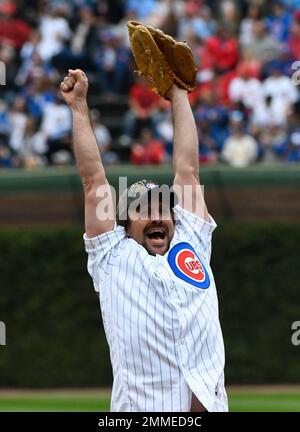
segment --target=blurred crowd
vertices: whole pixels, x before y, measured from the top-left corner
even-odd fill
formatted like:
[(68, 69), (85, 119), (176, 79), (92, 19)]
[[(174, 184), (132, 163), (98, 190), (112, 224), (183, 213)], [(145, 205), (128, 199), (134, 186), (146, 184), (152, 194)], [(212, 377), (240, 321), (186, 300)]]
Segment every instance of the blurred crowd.
[(196, 91), (189, 95), (199, 133), (200, 162), (208, 164), (222, 162), (242, 168), (258, 161), (285, 161), (291, 163), (300, 161), (300, 105), (299, 96), (300, 70), (300, 0), (209, 0), (87, 0), (13, 1), (1, 0), (0, 8), (0, 167), (22, 167), (33, 168), (37, 166), (74, 164), (71, 140), (71, 115), (58, 90), (60, 82), (68, 69), (81, 68), (87, 73), (93, 94), (97, 94), (109, 104), (117, 102), (120, 95), (128, 99), (128, 109), (122, 120), (122, 132), (117, 139), (112, 139), (110, 131), (102, 122), (102, 113), (96, 108), (91, 111), (91, 119), (104, 164), (112, 164), (128, 160), (136, 164), (161, 164), (169, 161), (172, 154), (172, 121), (169, 103), (157, 96), (141, 78), (133, 74), (134, 64), (130, 50), (126, 24), (128, 20), (137, 20), (160, 28), (177, 39), (187, 41), (193, 52), (198, 67)]

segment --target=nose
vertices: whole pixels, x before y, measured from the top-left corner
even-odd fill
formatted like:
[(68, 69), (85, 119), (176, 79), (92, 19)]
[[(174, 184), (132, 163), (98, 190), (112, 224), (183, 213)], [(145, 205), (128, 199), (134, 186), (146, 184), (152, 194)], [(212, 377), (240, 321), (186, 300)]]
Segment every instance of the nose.
[(156, 219), (155, 220), (151, 220), (152, 225), (160, 225), (161, 221), (161, 218), (160, 220)]

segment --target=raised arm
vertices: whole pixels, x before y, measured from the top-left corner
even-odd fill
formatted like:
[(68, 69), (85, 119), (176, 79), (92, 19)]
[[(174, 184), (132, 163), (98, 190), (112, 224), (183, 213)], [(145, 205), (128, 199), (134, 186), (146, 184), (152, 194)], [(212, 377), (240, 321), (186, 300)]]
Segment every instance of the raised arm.
[[(113, 229), (114, 222), (111, 191), (107, 180), (105, 174), (95, 136), (92, 129), (89, 115), (89, 111), (86, 98), (88, 89), (88, 81), (84, 72), (79, 69), (74, 70), (69, 70), (69, 74), (64, 79), (60, 86), (61, 92), (72, 113), (73, 121), (73, 140), (76, 162), (78, 171), (83, 183), (85, 198), (85, 229), (88, 237), (93, 237)], [(101, 205), (101, 200), (105, 200), (106, 203), (110, 202), (111, 215), (107, 217), (99, 211), (99, 205)], [(97, 191), (99, 196), (97, 198)]]
[(194, 118), (188, 98), (187, 92), (174, 84), (169, 92), (168, 97), (171, 101), (174, 130), (173, 160), (174, 182), (175, 187), (184, 190), (184, 186), (189, 185), (188, 192), (183, 195), (184, 199), (182, 203), (182, 207), (202, 218), (208, 220), (209, 218), (202, 191), (200, 186), (199, 173), (199, 147), (197, 130)]

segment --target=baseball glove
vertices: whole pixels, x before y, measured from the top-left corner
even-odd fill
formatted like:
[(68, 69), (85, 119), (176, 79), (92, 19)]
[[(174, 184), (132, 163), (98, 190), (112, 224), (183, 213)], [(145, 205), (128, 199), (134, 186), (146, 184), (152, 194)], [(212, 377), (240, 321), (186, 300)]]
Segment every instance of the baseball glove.
[(166, 97), (167, 92), (169, 91), (173, 83), (186, 90), (190, 93), (195, 90), (196, 84), (196, 75), (197, 69), (194, 61), (192, 52), (188, 45), (184, 42), (178, 42), (161, 30), (147, 25), (147, 26), (135, 21), (129, 21), (127, 25), (128, 27), (130, 42), (134, 58), (138, 68), (138, 73), (149, 80), (154, 91), (162, 97)]

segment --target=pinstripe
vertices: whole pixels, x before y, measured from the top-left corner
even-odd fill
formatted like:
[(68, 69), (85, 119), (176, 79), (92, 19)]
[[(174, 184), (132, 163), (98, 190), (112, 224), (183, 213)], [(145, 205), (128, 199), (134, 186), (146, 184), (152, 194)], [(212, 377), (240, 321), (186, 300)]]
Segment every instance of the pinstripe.
[[(208, 313), (207, 316), (212, 316), (213, 318), (212, 317), (210, 328), (214, 325), (214, 326), (216, 330), (218, 329), (216, 321), (213, 314), (211, 312), (212, 309), (215, 309), (214, 302), (214, 298), (211, 302), (210, 307), (207, 306), (206, 302), (204, 302), (204, 304), (207, 308), (208, 309)], [(221, 366), (223, 366), (223, 362), (221, 360), (219, 356), (218, 350), (215, 350), (215, 354), (216, 354)], [(202, 309), (200, 310), (202, 315), (205, 320), (205, 316)], [(209, 330), (211, 329), (207, 329), (207, 334), (209, 334)], [(214, 370), (218, 369), (215, 366), (214, 365)], [(216, 341), (219, 342), (219, 339)], [(210, 293), (209, 293), (210, 295), (212, 294)], [(208, 349), (209, 351), (209, 346)], [(211, 357), (211, 352), (210, 355)]]
[[(139, 335), (140, 334), (139, 329), (139, 316), (140, 308), (138, 308), (137, 315), (138, 338), (139, 351), (141, 360), (143, 357), (141, 347), (141, 343)], [(137, 406), (139, 403), (139, 396), (137, 384), (137, 374), (135, 374), (134, 379), (134, 385), (136, 390), (137, 400)], [(142, 282), (142, 275), (141, 275), (138, 286), (138, 295), (137, 304), (139, 304), (140, 294)], [(146, 254), (142, 262), (142, 269), (147, 257), (147, 256)], [(143, 376), (145, 376), (143, 361), (141, 361), (142, 368), (143, 372)], [(130, 332), (130, 340), (131, 348), (132, 346), (132, 332)], [(132, 302), (130, 302), (130, 315), (131, 317), (132, 309)], [(132, 291), (133, 287), (133, 283), (131, 286), (130, 298), (131, 296)], [(134, 358), (133, 350), (134, 352), (133, 348), (132, 348), (132, 352)]]
[[(185, 337), (184, 339), (181, 331), (181, 333), (179, 339), (180, 341), (183, 337), (183, 340), (186, 347), (187, 352), (189, 352), (189, 348), (188, 346)], [(174, 282), (174, 287), (178, 298), (181, 303), (181, 300), (175, 283)], [(195, 346), (195, 339), (192, 331), (192, 327), (191, 326), (190, 332), (192, 336), (193, 342), (193, 346)], [(206, 388), (209, 392), (209, 387), (208, 387), (206, 382), (202, 379), (200, 372), (199, 375), (201, 379), (205, 385)], [(185, 318), (188, 323), (188, 319), (186, 317), (186, 315), (183, 309), (182, 308), (181, 312), (185, 317)], [(202, 349), (201, 352), (201, 358), (202, 356)], [(202, 362), (204, 362), (203, 359), (202, 357)], [(197, 368), (198, 370), (198, 365)]]
[[(181, 411), (189, 409), (193, 392), (200, 400), (210, 410), (222, 411), (227, 410), (223, 376), (224, 360), (224, 350), (222, 334), (219, 322), (218, 303), (214, 280), (210, 275), (211, 285), (205, 292), (183, 281), (172, 272), (167, 259), (168, 255), (152, 257), (148, 255), (143, 247), (127, 237), (124, 229), (116, 226), (115, 229), (92, 239), (85, 238), (86, 250), (89, 255), (88, 269), (94, 280), (95, 289), (99, 290), (99, 281), (105, 281), (105, 291), (100, 300), (103, 313), (108, 319), (103, 320), (109, 346), (114, 375), (111, 409), (115, 411)], [(215, 226), (214, 221), (206, 222), (185, 211), (178, 209), (174, 235), (170, 247), (182, 242), (190, 243), (205, 258), (203, 262), (211, 276), (209, 265), (212, 233)], [(218, 387), (218, 396), (213, 392)]]
[[(126, 279), (124, 278), (123, 280), (121, 292), (123, 293), (123, 311), (122, 309), (123, 324), (122, 328), (123, 332), (123, 341), (126, 341), (125, 332), (124, 318), (125, 316), (124, 310), (125, 304), (125, 289)], [(133, 251), (133, 249), (131, 249), (126, 259), (126, 263), (125, 267), (126, 269), (125, 273), (127, 277), (128, 275), (128, 263), (130, 258)], [(127, 377), (127, 384), (128, 382), (128, 364), (127, 357), (125, 354), (125, 358)], [(130, 389), (128, 389), (129, 391), (129, 401), (132, 408), (132, 404), (130, 394)]]
[[(132, 319), (130, 322), (130, 343), (131, 351), (133, 359), (134, 371), (134, 377), (135, 377), (134, 381), (135, 391), (136, 389), (137, 404), (138, 406), (138, 399), (139, 393), (138, 395), (137, 381), (136, 383), (137, 377), (137, 373), (135, 363), (135, 357), (132, 340), (132, 330), (131, 328), (133, 321)], [(131, 285), (130, 294), (130, 318), (132, 315), (132, 298), (133, 284)], [(142, 282), (142, 273), (140, 273), (139, 283), (138, 286), (139, 286), (138, 290), (140, 291), (140, 287)], [(136, 252), (134, 267), (135, 268), (138, 255)], [(146, 257), (147, 256), (145, 256), (142, 262), (143, 265), (141, 266), (143, 267)], [(128, 373), (127, 375), (127, 380), (128, 378)]]
[[(201, 360), (205, 367), (205, 369), (208, 375), (211, 377), (207, 368), (206, 363), (203, 357), (202, 349), (200, 349)], [(193, 327), (193, 326), (191, 326), (189, 330), (190, 335), (191, 334), (193, 341), (193, 345), (195, 348), (196, 342), (194, 334)], [(200, 377), (201, 376), (201, 372), (198, 367), (197, 361), (196, 354), (195, 350), (193, 350), (195, 357), (195, 361), (196, 367), (199, 372)], [(199, 335), (201, 341), (201, 328), (199, 325)], [(208, 391), (209, 391), (209, 388), (206, 382), (204, 381), (203, 381)], [(193, 315), (190, 310), (189, 311), (192, 319), (193, 321)], [(179, 297), (177, 289), (176, 288), (176, 292), (178, 296)], [(186, 293), (183, 291), (184, 292), (186, 297), (187, 297)], [(185, 343), (187, 346), (186, 340)], [(187, 349), (188, 351), (188, 346)]]
[[(142, 348), (141, 345), (140, 336), (138, 336), (138, 339), (139, 353), (142, 360), (141, 363), (143, 373), (143, 377), (145, 377), (144, 363), (143, 358)], [(139, 277), (140, 284), (139, 282), (138, 295), (137, 303), (139, 306), (140, 302), (140, 292), (142, 280), (142, 273), (140, 273)], [(140, 328), (140, 308), (138, 307), (137, 326), (139, 330)], [(137, 388), (137, 377), (135, 377), (135, 385)], [(146, 404), (146, 399), (145, 401), (145, 406)]]
[[(164, 410), (164, 399), (163, 380), (163, 376), (162, 372), (161, 359), (159, 355), (158, 359), (159, 363), (160, 375), (161, 388), (162, 396), (162, 406), (161, 408), (163, 412)], [(157, 291), (155, 292), (154, 311), (155, 309), (154, 316), (154, 320), (156, 323), (157, 313)], [(155, 330), (155, 339), (157, 352), (159, 352), (160, 348), (158, 344), (157, 333)], [(163, 329), (165, 324), (163, 320)]]
[[(149, 335), (148, 328), (148, 315), (150, 314), (146, 314), (145, 320), (146, 324), (146, 343), (149, 355), (149, 361), (151, 372), (152, 394), (153, 392), (153, 411), (155, 411), (154, 407), (155, 403), (154, 388), (153, 383), (154, 379), (153, 374), (153, 368), (152, 363), (151, 352), (149, 344), (148, 333)], [(148, 305), (148, 301), (147, 301), (149, 296), (150, 284), (151, 280), (149, 278), (147, 289), (147, 298), (146, 302)], [(145, 411), (147, 411), (147, 403), (145, 398)]]
[[(182, 391), (183, 393), (181, 378), (180, 370), (179, 372), (179, 380), (178, 378), (179, 386), (179, 396), (180, 408), (184, 407), (183, 406), (183, 402), (182, 400), (183, 396)], [(174, 244), (175, 244), (180, 241), (180, 239), (177, 234), (176, 230), (175, 229), (174, 236)], [(175, 347), (175, 356), (177, 363), (178, 364), (179, 364), (179, 360), (177, 350)], [(171, 309), (172, 317), (172, 322), (174, 318), (174, 312), (172, 308), (169, 309)], [(176, 339), (174, 331), (174, 326), (173, 328), (173, 340), (176, 341)], [(172, 281), (174, 287), (175, 289), (175, 286), (174, 281)]]
[[(201, 354), (201, 359), (207, 373), (212, 380), (213, 383), (214, 381), (208, 368), (207, 365), (206, 361), (204, 361), (202, 350), (200, 350)], [(205, 344), (207, 348), (207, 350), (209, 354), (208, 358), (210, 359), (213, 367), (212, 370), (215, 371), (215, 366), (213, 363), (212, 357), (207, 340), (207, 338), (205, 338)], [(197, 315), (198, 310), (196, 308), (195, 315), (199, 329), (200, 339), (201, 340), (201, 334), (202, 336), (201, 327), (198, 318), (198, 313)], [(201, 305), (206, 305), (207, 296), (211, 296), (209, 291)], [(212, 300), (208, 315), (207, 316), (211, 317), (210, 311), (213, 306), (214, 300)], [(201, 308), (199, 308), (199, 310), (203, 317), (205, 323), (206, 319), (206, 318)], [(191, 232), (188, 242), (192, 242), (193, 238), (193, 232)], [(196, 228), (197, 221), (195, 220), (193, 224), (193, 230), (197, 229)], [(200, 231), (200, 237), (205, 226), (204, 222), (203, 224)], [(207, 248), (209, 243), (208, 242), (204, 248), (203, 249), (204, 254)], [(193, 335), (192, 326), (191, 328), (191, 332), (195, 345), (195, 340)], [(211, 329), (213, 319), (212, 317), (210, 323), (210, 327)], [(195, 302), (193, 302), (191, 306), (195, 308)], [(207, 326), (205, 328), (208, 335), (209, 331), (208, 329), (207, 331)], [(202, 341), (201, 341), (201, 345), (204, 345)], [(193, 296), (197, 294), (193, 293)], [(193, 313), (192, 316), (193, 318)]]
[[(212, 365), (212, 368), (208, 368), (207, 366), (207, 362), (206, 361), (204, 362), (206, 370), (212, 379), (213, 384), (215, 381), (212, 377), (210, 372), (211, 370), (216, 371), (215, 365), (214, 365), (211, 352), (210, 351), (207, 339), (207, 337), (205, 339), (205, 344), (207, 348), (208, 356), (208, 361), (209, 359)], [(195, 316), (198, 326), (200, 330), (200, 335), (202, 335), (201, 326), (199, 322), (198, 315), (198, 310), (196, 309), (195, 313), (194, 317)], [(200, 307), (199, 312), (202, 314), (204, 322), (206, 321), (206, 318), (201, 308)], [(207, 324), (205, 327), (206, 333), (207, 335), (209, 334), (209, 330), (207, 328)], [(212, 325), (212, 320), (210, 320), (210, 329)], [(192, 305), (193, 308), (195, 308), (195, 301)], [(205, 304), (205, 299), (203, 303), (202, 304), (202, 305)], [(195, 294), (196, 293), (191, 294), (194, 296)], [(211, 307), (209, 310), (209, 314), (211, 309)], [(202, 344), (203, 345), (204, 345), (203, 341)]]
[[(213, 368), (212, 370), (216, 371), (214, 363), (213, 365), (212, 355), (207, 341), (207, 338), (205, 338), (205, 343)], [(214, 307), (214, 298), (211, 302), (211, 306), (210, 306), (208, 315), (206, 316), (211, 316), (210, 312), (211, 312), (212, 307)], [(207, 367), (206, 362), (203, 361), (203, 355), (201, 355), (202, 361), (204, 363), (206, 370), (211, 378), (212, 378), (210, 372), (208, 372), (208, 368)], [(201, 327), (198, 318), (197, 314), (197, 310), (196, 309), (195, 316), (200, 330)], [(202, 309), (200, 308), (199, 310), (203, 317), (204, 321), (204, 323), (206, 319)], [(206, 304), (207, 296), (206, 296), (202, 304), (203, 305), (207, 306)], [(212, 322), (215, 322), (214, 318), (211, 318), (210, 325), (210, 329), (212, 326)], [(210, 243), (207, 243), (207, 244), (203, 249), (204, 254), (209, 244)], [(193, 235), (191, 232), (189, 239), (189, 242), (192, 241)], [(203, 224), (201, 228), (200, 235), (205, 225)], [(208, 335), (209, 331), (206, 325), (206, 331)], [(216, 353), (221, 364), (222, 364), (218, 355), (218, 354), (217, 350)], [(195, 229), (196, 221), (193, 226), (194, 230)], [(206, 295), (210, 296), (210, 292)], [(196, 306), (194, 302), (192, 306)], [(196, 293), (192, 294), (196, 296)], [(203, 345), (203, 342), (200, 343)]]
[[(163, 330), (164, 342), (164, 346), (167, 360), (169, 368), (170, 382), (170, 387), (171, 389), (172, 379), (172, 373), (170, 360), (167, 348), (167, 344), (166, 335), (165, 331)], [(171, 404), (171, 411), (173, 408), (173, 393), (171, 390), (170, 394)], [(165, 306), (162, 313), (163, 323), (165, 323)], [(164, 324), (163, 326), (163, 329), (165, 328)], [(180, 404), (181, 406), (181, 403)]]
[[(117, 350), (120, 351), (119, 334), (119, 303), (117, 298), (114, 298), (114, 299), (116, 302), (116, 317), (117, 323), (115, 332), (116, 338), (116, 347), (113, 347)], [(120, 265), (118, 268), (117, 281), (117, 287), (119, 287), (119, 278), (121, 269)], [(112, 297), (113, 299), (113, 294)]]

